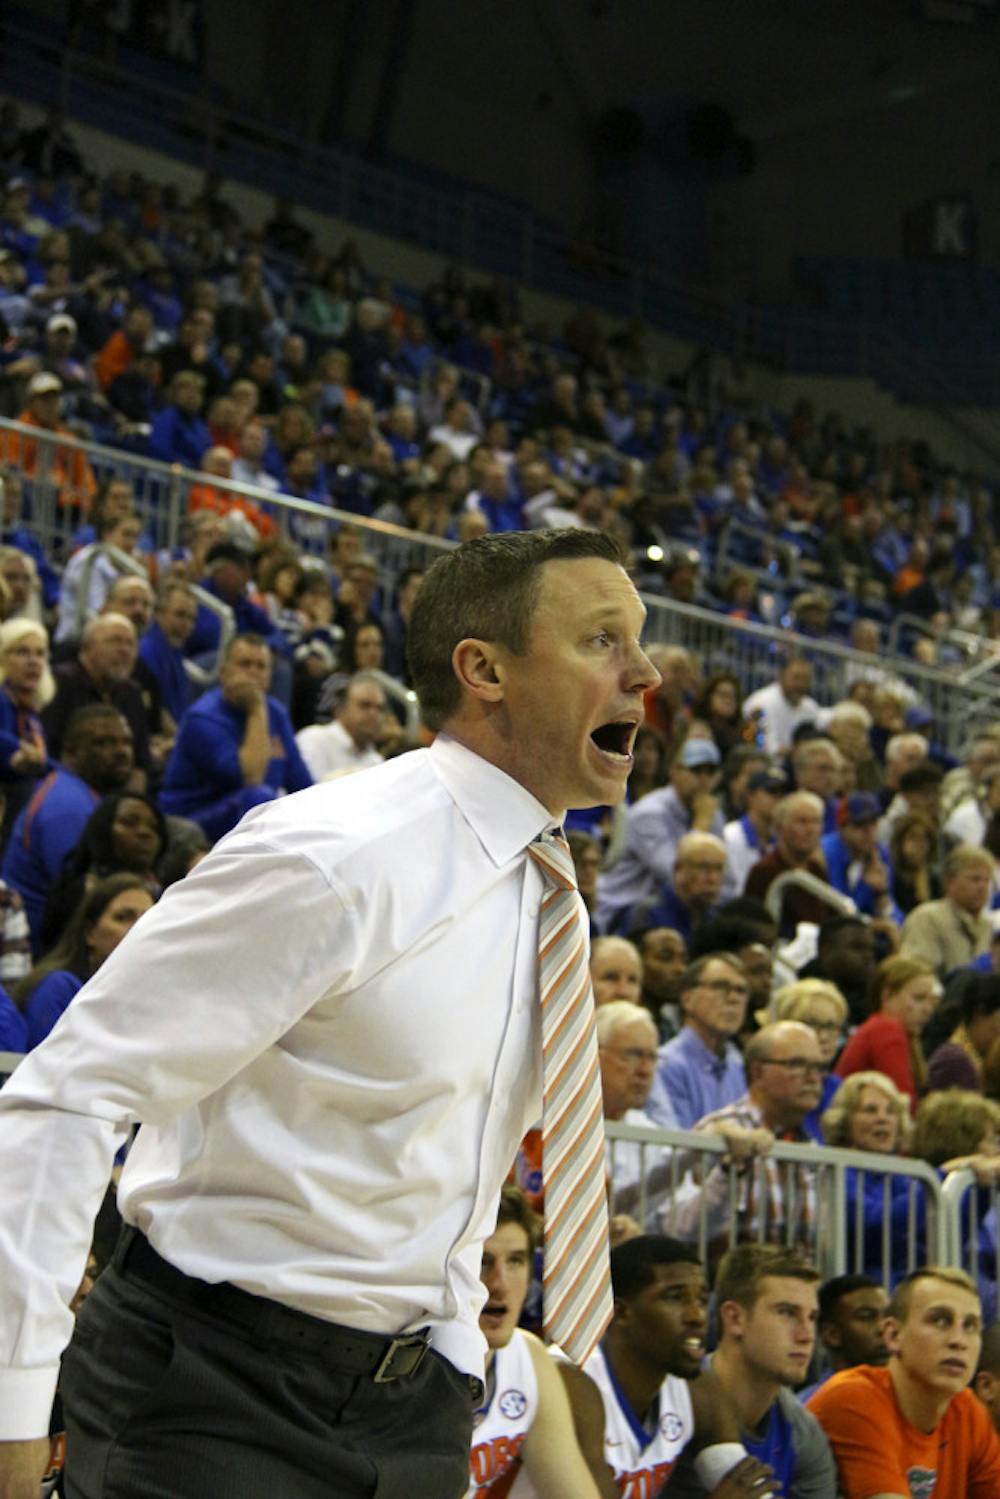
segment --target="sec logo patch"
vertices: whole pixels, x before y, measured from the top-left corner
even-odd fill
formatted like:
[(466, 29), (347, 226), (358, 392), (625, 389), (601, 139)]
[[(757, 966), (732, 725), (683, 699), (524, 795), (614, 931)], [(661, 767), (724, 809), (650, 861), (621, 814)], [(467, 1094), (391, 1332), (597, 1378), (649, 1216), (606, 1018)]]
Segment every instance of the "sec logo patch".
[(498, 1401), (498, 1408), (501, 1414), (508, 1419), (515, 1420), (523, 1415), (527, 1406), (526, 1396), (520, 1391), (515, 1389), (510, 1389), (503, 1392)]
[(680, 1439), (685, 1429), (683, 1421), (673, 1412), (667, 1412), (660, 1421), (660, 1430), (667, 1441), (674, 1442)]

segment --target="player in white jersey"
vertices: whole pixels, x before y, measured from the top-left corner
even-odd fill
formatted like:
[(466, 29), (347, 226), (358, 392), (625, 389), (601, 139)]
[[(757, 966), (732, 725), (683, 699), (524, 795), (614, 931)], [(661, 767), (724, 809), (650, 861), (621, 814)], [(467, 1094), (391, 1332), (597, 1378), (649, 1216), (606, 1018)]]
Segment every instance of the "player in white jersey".
[(744, 1452), (735, 1410), (713, 1375), (701, 1372), (708, 1322), (708, 1284), (696, 1252), (689, 1246), (660, 1235), (642, 1235), (620, 1244), (611, 1254), (615, 1314), (601, 1344), (582, 1370), (564, 1361), (557, 1363), (572, 1404), (578, 1440), (592, 1473), (604, 1469), (598, 1486), (605, 1499), (657, 1499), (683, 1451), (690, 1450), (704, 1491), (715, 1499), (763, 1499), (771, 1492), (771, 1469)]
[(517, 1327), (530, 1282), (533, 1251), (537, 1236), (537, 1221), (519, 1188), (507, 1187), (502, 1192), (496, 1230), (484, 1244), (481, 1277), (487, 1289), (487, 1301), (480, 1316), (480, 1326), (487, 1340), (486, 1389), (482, 1408), (474, 1415), (468, 1499), (505, 1499), (517, 1481), (528, 1482), (539, 1499), (599, 1499), (599, 1492), (577, 1445), (569, 1403), (555, 1366), (539, 1339)]

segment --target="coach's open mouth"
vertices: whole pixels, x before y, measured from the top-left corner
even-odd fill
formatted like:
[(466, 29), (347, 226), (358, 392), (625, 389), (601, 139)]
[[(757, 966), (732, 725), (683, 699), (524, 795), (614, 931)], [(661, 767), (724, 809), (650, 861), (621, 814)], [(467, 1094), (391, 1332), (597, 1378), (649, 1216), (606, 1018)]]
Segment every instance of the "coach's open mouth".
[(636, 731), (638, 726), (636, 721), (624, 720), (615, 720), (600, 726), (591, 733), (591, 738), (597, 748), (605, 755), (627, 763), (632, 761), (632, 748)]

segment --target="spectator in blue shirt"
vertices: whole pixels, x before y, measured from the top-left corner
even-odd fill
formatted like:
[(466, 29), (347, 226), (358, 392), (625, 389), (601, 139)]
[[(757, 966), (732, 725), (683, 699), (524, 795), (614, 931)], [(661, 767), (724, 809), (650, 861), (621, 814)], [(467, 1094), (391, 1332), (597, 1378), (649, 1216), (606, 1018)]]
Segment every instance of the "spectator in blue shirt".
[(27, 1049), (27, 1026), (23, 1016), (6, 990), (0, 987), (0, 1052), (8, 1052), (18, 1054), (24, 1053)]
[(679, 1034), (660, 1048), (657, 1074), (645, 1109), (658, 1124), (667, 1122), (668, 1104), (681, 1128), (693, 1128), (699, 1119), (742, 1098), (748, 1088), (743, 1060), (733, 1040), (743, 1028), (749, 989), (742, 962), (730, 953), (715, 953), (694, 961), (685, 972), (679, 984), (679, 1004), (685, 1021)]
[(828, 879), (833, 888), (851, 897), (862, 915), (888, 918), (901, 925), (903, 918), (891, 895), (892, 871), (888, 849), (877, 841), (876, 831), (881, 815), (881, 804), (873, 793), (858, 791), (843, 798), (837, 808), (837, 831), (828, 833), (820, 840), (820, 849), (826, 861)]
[(604, 930), (615, 930), (624, 908), (632, 908), (660, 897), (664, 885), (672, 881), (678, 845), (682, 837), (691, 830), (708, 831), (721, 838), (724, 824), (714, 792), (722, 756), (712, 740), (687, 739), (671, 767), (671, 785), (650, 792), (628, 810), (625, 849), (616, 864), (599, 881), (598, 915)]
[(236, 824), (246, 811), (283, 793), (303, 789), (313, 782), (299, 752), (287, 712), (268, 692), (273, 658), (266, 640), (258, 635), (237, 635), (230, 643), (223, 662), (218, 686), (206, 693), (187, 710), (179, 724), (177, 740), (166, 769), (160, 801), (164, 812), (181, 815), (196, 821), (213, 843)]
[(192, 469), (200, 469), (202, 456), (212, 445), (211, 432), (200, 414), (204, 402), (205, 384), (204, 377), (192, 370), (180, 370), (172, 379), (169, 389), (169, 403), (155, 419), (149, 439), (148, 450), (150, 456), (163, 462), (181, 464)]
[[(205, 556), (206, 576), (200, 580), (199, 586), (232, 609), (236, 634), (254, 634), (263, 637), (271, 648), (286, 655), (289, 648), (282, 634), (265, 610), (253, 603), (246, 594), (253, 570), (253, 561), (249, 552), (234, 542), (223, 540), (212, 545)], [(186, 642), (185, 655), (191, 659), (217, 651), (221, 628), (219, 615), (204, 605), (200, 604), (193, 629)]]
[(64, 735), (61, 766), (42, 779), (31, 799), (15, 821), (3, 860), (2, 879), (22, 896), (34, 946), (37, 942), (47, 896), (68, 852), (78, 843), (90, 815), (105, 794), (123, 788), (133, 770), (133, 741), (131, 729), (122, 714), (110, 704), (94, 703), (75, 710), (69, 720)]
[(163, 707), (176, 725), (179, 721), (191, 698), (191, 683), (185, 667), (184, 648), (194, 628), (199, 606), (189, 586), (183, 583), (168, 583), (160, 593), (154, 617), (139, 641), (139, 660), (155, 680)]
[(140, 876), (130, 873), (116, 873), (100, 879), (78, 903), (61, 939), (16, 987), (16, 996), (20, 1002), (26, 1029), (27, 1050), (35, 1047), (46, 1037), (78, 991), (116, 947), (135, 923), (154, 904), (154, 897)]
[(649, 899), (630, 909), (618, 925), (620, 929), (631, 932), (634, 928), (663, 927), (676, 931), (688, 944), (699, 926), (713, 915), (718, 908), (726, 877), (727, 864), (725, 847), (721, 839), (711, 833), (689, 832), (678, 842), (672, 878), (662, 886), (658, 899)]

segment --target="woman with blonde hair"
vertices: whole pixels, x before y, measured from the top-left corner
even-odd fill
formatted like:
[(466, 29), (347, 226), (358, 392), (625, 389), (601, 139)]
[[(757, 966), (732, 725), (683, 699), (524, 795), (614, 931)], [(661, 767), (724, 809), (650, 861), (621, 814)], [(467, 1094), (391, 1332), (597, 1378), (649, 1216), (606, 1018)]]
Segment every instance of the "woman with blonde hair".
[(0, 625), (0, 788), (7, 800), (5, 823), (8, 827), (30, 796), (37, 778), (45, 774), (50, 766), (39, 710), (53, 697), (54, 685), (49, 667), (49, 641), (45, 627), (27, 618), (12, 618)]
[(841, 1080), (830, 1070), (840, 1046), (849, 1015), (847, 1002), (838, 987), (830, 981), (819, 978), (804, 978), (784, 986), (775, 993), (768, 1009), (757, 1016), (760, 1024), (789, 1020), (798, 1021), (808, 1025), (816, 1034), (822, 1064), (827, 1071), (824, 1078), (820, 1101), (803, 1122), (804, 1131), (819, 1142), (823, 1142), (822, 1118), (841, 1085)]
[(836, 1073), (843, 1079), (858, 1071), (878, 1070), (888, 1075), (909, 1098), (914, 1110), (927, 1085), (927, 1064), (922, 1047), (921, 1036), (938, 1000), (938, 986), (932, 967), (921, 959), (893, 956), (882, 962), (875, 971), (873, 989), (878, 1009), (851, 1035), (837, 1064)]
[[(905, 1178), (892, 1176), (885, 1167), (869, 1169), (849, 1167), (846, 1174), (847, 1269), (866, 1273), (887, 1284), (894, 1270), (905, 1264), (907, 1217), (905, 1211), (911, 1195)], [(870, 1070), (853, 1073), (841, 1085), (834, 1100), (822, 1116), (823, 1136), (828, 1146), (889, 1156), (905, 1152), (913, 1131), (908, 1098), (880, 1071)]]

